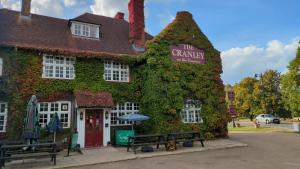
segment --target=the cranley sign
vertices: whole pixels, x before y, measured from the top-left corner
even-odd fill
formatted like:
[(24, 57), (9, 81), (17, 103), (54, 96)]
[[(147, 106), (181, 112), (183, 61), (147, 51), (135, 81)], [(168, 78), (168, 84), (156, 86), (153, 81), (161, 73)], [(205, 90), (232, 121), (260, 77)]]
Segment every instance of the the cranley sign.
[(197, 64), (205, 64), (205, 55), (204, 50), (200, 49), (197, 48), (191, 45), (185, 44), (180, 44), (178, 45), (172, 45), (170, 46), (172, 58), (173, 61), (178, 62), (185, 62)]

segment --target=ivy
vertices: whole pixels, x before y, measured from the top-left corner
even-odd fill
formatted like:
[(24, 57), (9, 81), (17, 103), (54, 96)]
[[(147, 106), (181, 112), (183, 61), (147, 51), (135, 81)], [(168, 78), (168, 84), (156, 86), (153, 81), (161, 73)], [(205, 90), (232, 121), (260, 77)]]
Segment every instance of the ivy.
[[(39, 98), (46, 98), (59, 93), (72, 93), (77, 90), (88, 90), (94, 92), (107, 91), (113, 94), (114, 103), (133, 102), (140, 102), (140, 112), (151, 117), (149, 121), (144, 122), (141, 129), (148, 133), (162, 133), (192, 130), (198, 130), (204, 132), (206, 137), (210, 138), (227, 136), (227, 129), (226, 122), (227, 118), (224, 87), (220, 76), (222, 69), (220, 54), (212, 45), (196, 24), (189, 13), (183, 12), (178, 14), (175, 20), (155, 38), (146, 44), (147, 51), (139, 57), (125, 57), (117, 61), (130, 65), (130, 83), (118, 83), (108, 82), (103, 79), (104, 69), (103, 59), (97, 58), (77, 58), (75, 66), (76, 76), (75, 80), (60, 80), (42, 79), (42, 57), (35, 53), (23, 51), (17, 51), (13, 49), (7, 48), (0, 49), (1, 55), (5, 55), (8, 61), (7, 66), (9, 74), (8, 84), (9, 88), (6, 89), (10, 95), (9, 133), (11, 138), (20, 137), (27, 101), (33, 93)], [(170, 55), (169, 45), (180, 44), (180, 43), (189, 44), (205, 50), (206, 64), (202, 65), (185, 63), (172, 62)], [(194, 99), (202, 101), (202, 112), (203, 124), (185, 124), (181, 122), (180, 114), (183, 108), (185, 99)]]

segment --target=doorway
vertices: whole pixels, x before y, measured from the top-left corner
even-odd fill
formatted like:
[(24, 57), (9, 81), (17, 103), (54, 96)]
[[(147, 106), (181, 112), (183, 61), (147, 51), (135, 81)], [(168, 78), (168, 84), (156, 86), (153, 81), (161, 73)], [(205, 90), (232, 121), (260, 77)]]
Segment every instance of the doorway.
[(99, 147), (103, 146), (103, 110), (101, 109), (87, 109), (85, 115), (86, 116), (85, 121), (85, 147)]

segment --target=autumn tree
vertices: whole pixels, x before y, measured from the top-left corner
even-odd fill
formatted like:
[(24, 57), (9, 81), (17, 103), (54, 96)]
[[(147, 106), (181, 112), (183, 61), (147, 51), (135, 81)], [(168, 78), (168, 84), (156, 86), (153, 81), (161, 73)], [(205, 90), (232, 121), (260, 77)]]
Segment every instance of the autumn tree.
[(244, 117), (250, 118), (252, 120), (257, 111), (259, 105), (256, 99), (257, 97), (256, 98), (253, 94), (255, 87), (255, 86), (258, 82), (258, 80), (254, 78), (248, 77), (246, 78), (245, 78), (239, 83), (234, 85), (235, 97), (235, 103), (237, 111), (239, 114), (239, 116)]

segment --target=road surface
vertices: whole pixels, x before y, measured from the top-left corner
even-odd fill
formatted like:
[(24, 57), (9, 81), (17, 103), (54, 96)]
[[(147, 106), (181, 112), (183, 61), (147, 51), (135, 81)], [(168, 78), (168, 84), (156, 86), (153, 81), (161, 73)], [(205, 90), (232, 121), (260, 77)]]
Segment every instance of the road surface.
[(212, 150), (204, 152), (191, 153), (187, 154), (177, 155), (159, 157), (144, 159), (140, 159), (107, 164), (103, 164), (91, 166), (86, 166), (81, 169), (89, 169), (300, 169), (300, 134), (288, 133), (273, 133), (238, 133), (230, 134), (231, 139), (245, 143), (246, 143), (250, 146), (243, 148), (237, 148), (221, 150)]

